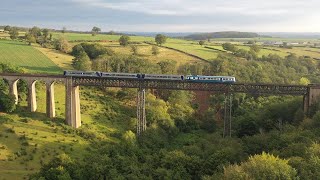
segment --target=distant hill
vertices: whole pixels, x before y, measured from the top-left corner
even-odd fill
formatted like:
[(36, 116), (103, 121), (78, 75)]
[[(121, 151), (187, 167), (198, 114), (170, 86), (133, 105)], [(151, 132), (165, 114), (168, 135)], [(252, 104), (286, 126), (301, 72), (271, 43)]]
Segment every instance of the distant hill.
[(222, 32), (218, 32), (204, 33), (200, 33), (192, 34), (184, 37), (187, 39), (196, 40), (204, 40), (214, 38), (250, 38), (259, 37), (259, 34), (250, 32), (246, 32), (228, 31), (224, 31)]

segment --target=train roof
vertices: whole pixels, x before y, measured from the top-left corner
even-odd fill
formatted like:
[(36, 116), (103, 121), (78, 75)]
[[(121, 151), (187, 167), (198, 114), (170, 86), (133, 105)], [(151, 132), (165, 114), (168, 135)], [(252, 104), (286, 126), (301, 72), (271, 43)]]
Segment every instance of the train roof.
[(184, 75), (179, 75), (165, 74), (144, 74), (147, 76), (179, 76), (180, 77)]
[(186, 76), (190, 76), (203, 77), (210, 77), (223, 78), (236, 78), (233, 76), (213, 76), (199, 75), (188, 75)]

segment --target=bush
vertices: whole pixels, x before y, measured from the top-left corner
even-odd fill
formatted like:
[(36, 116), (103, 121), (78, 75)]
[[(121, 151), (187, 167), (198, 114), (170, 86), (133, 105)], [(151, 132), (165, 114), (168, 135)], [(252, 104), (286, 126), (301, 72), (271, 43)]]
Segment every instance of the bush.
[(289, 165), (287, 160), (284, 160), (269, 154), (263, 152), (261, 155), (255, 155), (249, 158), (249, 160), (245, 162), (241, 163), (241, 165), (231, 165), (225, 168), (224, 171), (224, 179), (228, 180), (229, 179), (266, 179), (270, 180), (287, 179), (295, 179), (297, 178), (297, 174), (296, 170)]
[(11, 95), (7, 95), (2, 92), (0, 92), (0, 110), (4, 112), (12, 112), (16, 109), (15, 100), (15, 96), (10, 94)]
[(71, 46), (68, 41), (65, 37), (60, 37), (60, 38), (54, 41), (54, 46), (56, 50), (59, 50), (65, 53), (69, 53), (71, 50)]

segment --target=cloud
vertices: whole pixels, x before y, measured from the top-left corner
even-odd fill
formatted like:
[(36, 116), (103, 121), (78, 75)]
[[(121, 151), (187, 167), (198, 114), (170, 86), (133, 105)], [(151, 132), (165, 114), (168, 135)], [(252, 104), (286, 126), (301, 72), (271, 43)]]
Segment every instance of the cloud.
[(101, 27), (103, 31), (115, 30), (122, 31), (212, 31), (234, 30), (247, 31), (288, 31), (292, 32), (297, 31), (320, 32), (320, 24), (316, 23), (320, 17), (320, 11), (316, 8), (320, 7), (320, 0), (308, 0), (307, 2), (299, 0), (195, 0), (58, 0), (52, 1), (42, 0), (36, 1), (14, 0), (2, 2), (0, 9), (0, 20), (1, 24), (7, 24), (29, 26), (37, 25), (43, 27), (51, 27), (59, 29), (65, 25), (68, 29), (83, 30), (89, 30), (94, 26)]
[(137, 0), (133, 1), (127, 0), (128, 1), (120, 0), (116, 1), (104, 0), (72, 0), (72, 1), (88, 6), (93, 6), (103, 8), (125, 11), (137, 12), (154, 15), (174, 15), (178, 16), (199, 15), (214, 15), (219, 13), (225, 14), (229, 13), (243, 15), (274, 15), (295, 13), (295, 11), (305, 11), (308, 9), (314, 9), (315, 6), (319, 6), (320, 2), (312, 0), (308, 2), (306, 2), (299, 0), (271, 0), (267, 1), (263, 0), (227, 0), (229, 1), (221, 0), (160, 0)]

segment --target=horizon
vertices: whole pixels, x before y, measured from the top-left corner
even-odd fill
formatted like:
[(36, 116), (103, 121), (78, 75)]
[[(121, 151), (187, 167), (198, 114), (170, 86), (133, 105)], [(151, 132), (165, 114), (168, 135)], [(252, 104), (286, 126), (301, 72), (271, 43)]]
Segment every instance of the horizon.
[[(200, 33), (206, 33), (225, 32), (243, 32), (256, 33), (260, 35), (265, 35), (262, 33), (277, 33), (282, 34), (280, 33), (287, 34), (306, 34), (304, 33), (313, 34), (320, 34), (320, 30), (319, 32), (311, 32), (305, 31), (301, 32), (297, 32), (291, 31), (293, 32), (285, 31), (267, 31), (263, 32), (257, 31), (242, 31), (230, 30), (210, 31), (131, 31), (125, 30), (121, 31), (117, 31), (110, 29), (112, 30), (105, 30), (107, 31), (101, 30), (100, 34), (101, 33), (107, 33), (111, 31), (113, 31), (119, 33), (179, 33), (183, 34)], [(43, 26), (32, 25), (28, 26), (23, 26), (15, 24), (0, 24), (0, 27), (8, 26), (12, 27), (16, 27), (30, 29), (33, 27), (38, 27), (41, 29), (46, 29), (44, 28), (51, 29), (57, 31), (61, 31), (63, 27), (59, 28), (55, 28), (51, 27)], [(78, 32), (91, 33), (92, 31), (92, 27), (86, 30), (66, 29), (67, 32), (73, 32), (71, 31)]]

